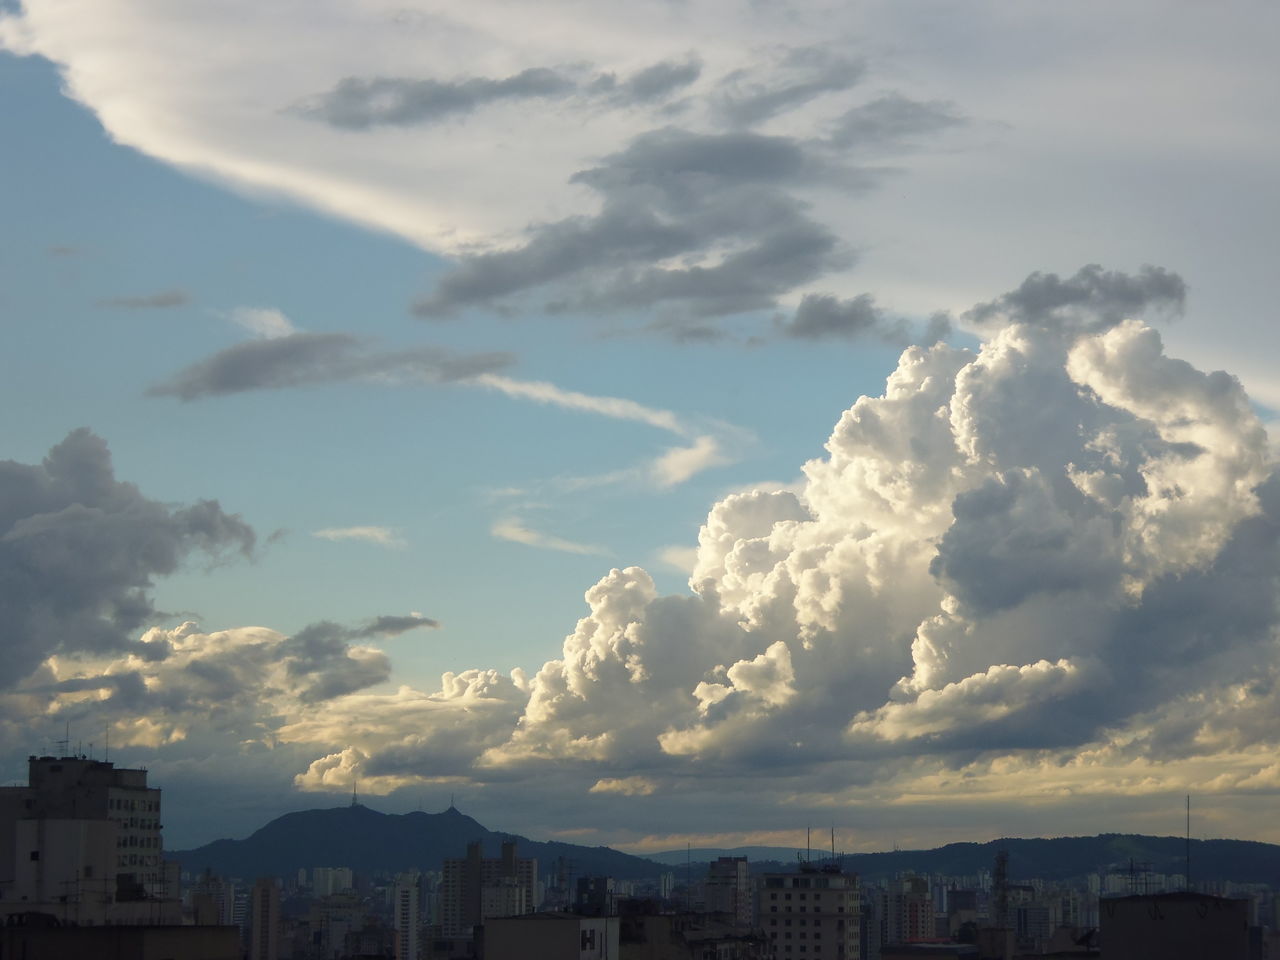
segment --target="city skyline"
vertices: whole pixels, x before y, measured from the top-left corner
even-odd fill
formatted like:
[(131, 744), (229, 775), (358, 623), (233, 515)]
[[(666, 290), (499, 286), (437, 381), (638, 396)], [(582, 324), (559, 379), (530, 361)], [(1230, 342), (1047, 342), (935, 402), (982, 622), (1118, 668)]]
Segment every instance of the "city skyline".
[(387, 812), (458, 807), (524, 835), (642, 850), (763, 844), (834, 824), (848, 852), (1015, 835), (1181, 832), (1184, 796), (1196, 796), (1194, 834), (1280, 841), (1266, 814), (1280, 786), (1276, 757), (1280, 496), (1275, 460), (1280, 336), (1268, 274), (1276, 240), (1274, 10), (1141, 3), (1124, 23), (1094, 2), (1053, 9), (996, 3), (826, 8), (813, 4), (474, 5), (445, 12), (423, 2), (225, 4), (199, 12), (142, 0), (0, 3), (0, 98), (7, 110), (0, 304), (7, 354), (0, 475), (0, 625), (10, 670), (0, 684), (0, 781), (65, 735), (149, 772), (188, 820), (166, 823), (167, 847), (241, 835), (275, 815), (361, 796)]

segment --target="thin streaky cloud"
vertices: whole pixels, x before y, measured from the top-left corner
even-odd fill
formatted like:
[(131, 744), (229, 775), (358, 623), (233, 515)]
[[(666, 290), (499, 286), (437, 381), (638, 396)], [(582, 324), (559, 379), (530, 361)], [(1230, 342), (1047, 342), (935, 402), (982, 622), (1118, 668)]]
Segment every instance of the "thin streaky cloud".
[(313, 537), (336, 542), (343, 541), (361, 541), (391, 548), (403, 548), (408, 544), (394, 529), (383, 526), (354, 526), (341, 528), (326, 528), (312, 532)]
[(182, 306), (190, 301), (189, 294), (179, 289), (171, 289), (144, 295), (122, 296), (106, 298), (102, 298), (96, 301), (97, 306), (102, 307), (124, 309), (161, 309)]
[(526, 381), (490, 373), (471, 378), (468, 382), (500, 392), (511, 397), (525, 399), (562, 408), (594, 413), (611, 418), (639, 422), (683, 436), (688, 435), (689, 430), (672, 411), (651, 407), (623, 398), (587, 394), (564, 389), (546, 381)]
[(518, 518), (507, 518), (494, 523), (491, 528), (491, 533), (495, 538), (534, 547), (581, 555), (601, 555), (607, 552), (599, 546), (580, 543), (543, 533), (525, 526)]

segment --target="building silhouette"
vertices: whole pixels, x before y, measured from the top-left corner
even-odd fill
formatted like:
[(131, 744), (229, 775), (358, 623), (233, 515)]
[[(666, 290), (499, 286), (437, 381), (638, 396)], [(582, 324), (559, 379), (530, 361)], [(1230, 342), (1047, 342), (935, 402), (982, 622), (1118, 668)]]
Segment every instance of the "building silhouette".
[(27, 786), (0, 787), (0, 916), (40, 911), (77, 925), (177, 923), (181, 920), (180, 904), (166, 889), (162, 839), (161, 790), (147, 785), (147, 770), (122, 768), (82, 756), (30, 756)]
[(449, 858), (444, 861), (440, 897), (441, 924), (443, 936), (451, 939), (470, 938), (475, 927), (483, 922), (486, 916), (512, 916), (531, 912), (539, 905), (535, 903), (537, 875), (537, 860), (530, 858), (517, 858), (515, 841), (503, 841), (500, 858), (483, 858), (481, 841), (473, 841), (467, 845), (467, 855), (462, 858)]

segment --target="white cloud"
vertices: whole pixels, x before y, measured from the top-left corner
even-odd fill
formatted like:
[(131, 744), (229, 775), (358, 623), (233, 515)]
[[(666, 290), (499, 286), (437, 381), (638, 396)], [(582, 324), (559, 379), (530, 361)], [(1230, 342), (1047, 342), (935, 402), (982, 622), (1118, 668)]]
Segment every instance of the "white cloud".
[(577, 554), (601, 554), (605, 552), (601, 547), (571, 541), (531, 529), (515, 518), (507, 518), (496, 521), (491, 527), (491, 534), (496, 538), (535, 547)]
[(590, 788), (589, 792), (594, 793), (618, 794), (625, 796), (648, 796), (657, 791), (657, 785), (653, 780), (639, 776), (621, 778), (601, 778)]
[(239, 307), (232, 310), (229, 316), (232, 321), (255, 336), (268, 339), (287, 336), (298, 332), (293, 324), (283, 312), (275, 308)]
[(314, 531), (312, 535), (317, 538), (333, 541), (343, 541), (352, 540), (365, 542), (387, 547), (398, 548), (406, 546), (406, 541), (392, 528), (381, 526), (352, 526), (340, 528), (326, 528)]
[(491, 389), (512, 397), (583, 412), (587, 412), (611, 418), (642, 423), (683, 436), (690, 431), (673, 412), (649, 407), (628, 399), (606, 396), (593, 395), (567, 390), (545, 381), (524, 381), (496, 374), (483, 374), (466, 381)]
[(670, 487), (683, 483), (695, 475), (710, 468), (728, 463), (729, 459), (722, 451), (718, 442), (713, 436), (698, 436), (692, 446), (672, 448), (655, 460), (652, 466), (652, 474), (659, 487)]

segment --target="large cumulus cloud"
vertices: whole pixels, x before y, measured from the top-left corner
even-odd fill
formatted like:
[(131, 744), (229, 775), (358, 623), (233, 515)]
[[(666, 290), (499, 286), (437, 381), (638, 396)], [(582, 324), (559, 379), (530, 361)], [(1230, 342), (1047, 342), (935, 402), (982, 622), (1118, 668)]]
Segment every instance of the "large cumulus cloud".
[[(1089, 267), (1070, 277), (1041, 274), (965, 316), (987, 336), (976, 352), (942, 344), (906, 349), (880, 397), (862, 397), (840, 417), (822, 457), (805, 464), (803, 482), (789, 490), (763, 489), (731, 495), (713, 507), (701, 532), (689, 596), (662, 596), (642, 568), (614, 569), (586, 593), (589, 609), (556, 657), (530, 676), (514, 676), (484, 713), (469, 711), (467, 764), (450, 738), (363, 735), (356, 753), (334, 753), (328, 763), (379, 770), (394, 747), (397, 777), (428, 770), (447, 753), (449, 771), (477, 782), (523, 776), (550, 763), (585, 789), (643, 799), (676, 789), (691, 776), (754, 777), (808, 768), (851, 784), (875, 779), (863, 765), (873, 761), (885, 781), (1015, 757), (1023, 770), (1089, 756), (1091, 764), (1147, 762), (1216, 750), (1210, 731), (1236, 730), (1232, 749), (1253, 749), (1272, 738), (1264, 720), (1274, 717), (1279, 517), (1268, 439), (1237, 380), (1165, 356), (1159, 334), (1143, 317), (1180, 310), (1185, 289), (1178, 276), (1152, 267), (1132, 276)], [(431, 697), (432, 728), (451, 730), (464, 707), (443, 691)], [(1157, 735), (1178, 710), (1189, 717), (1189, 740)], [(325, 771), (313, 768), (299, 783), (321, 787)], [(403, 694), (386, 702), (389, 717), (403, 711)], [(1251, 718), (1246, 735), (1228, 717)], [(644, 790), (615, 790), (632, 777)]]
[(445, 675), (438, 691), (379, 687), (391, 674), (388, 658), (366, 640), (434, 621), (384, 617), (361, 628), (318, 623), (290, 637), (266, 629), (152, 631), (131, 646), (58, 651), (13, 694), (64, 711), (115, 710), (117, 735), (160, 748), (178, 738), (214, 735), (279, 752), (299, 789), (384, 793), (442, 783), (464, 788), (519, 783), (530, 806), (561, 804), (566, 790), (585, 804), (628, 804), (639, 819), (677, 800), (715, 810), (722, 792), (770, 779), (772, 795), (817, 808), (965, 795), (975, 802), (1194, 790), (1241, 797), (1280, 788), (1272, 755), (1280, 694), (1276, 664), (1280, 557), (1280, 483), (1265, 433), (1238, 381), (1167, 356), (1149, 317), (1179, 309), (1184, 289), (1177, 276), (1151, 268), (1131, 276), (1088, 267), (1071, 277), (1040, 275), (969, 314), (987, 337), (975, 351), (942, 343), (905, 349), (881, 396), (860, 398), (839, 417), (821, 457), (808, 462), (796, 485), (736, 492), (713, 505), (699, 534), (689, 593), (663, 596), (639, 566), (611, 570), (586, 592), (587, 609), (555, 657), (530, 674), (484, 666)]

